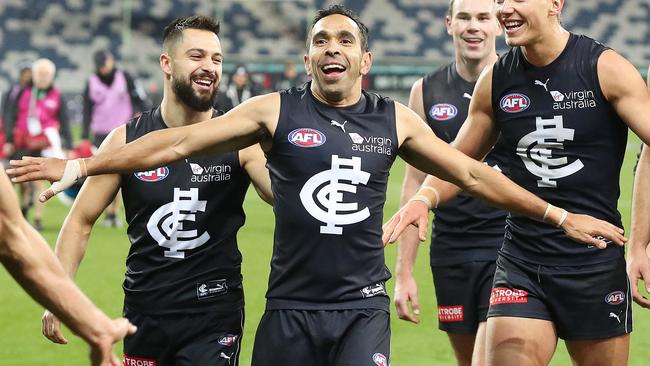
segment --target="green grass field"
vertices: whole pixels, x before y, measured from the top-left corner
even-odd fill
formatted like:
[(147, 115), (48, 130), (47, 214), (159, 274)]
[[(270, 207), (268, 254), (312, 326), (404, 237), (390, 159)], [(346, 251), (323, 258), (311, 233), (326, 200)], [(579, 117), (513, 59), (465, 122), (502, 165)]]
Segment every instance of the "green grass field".
[[(0, 296), (0, 365), (87, 365), (87, 347), (80, 339), (69, 335), (70, 344), (64, 346), (52, 344), (41, 335), (41, 320), (42, 308), (33, 302), (11, 279), (4, 269), (0, 274), (0, 288), (3, 292)], [(241, 356), (241, 365), (249, 365), (254, 334), (264, 308), (264, 295), (267, 283), (272, 244), (273, 217), (271, 208), (265, 204), (251, 190), (246, 201), (247, 225), (240, 231), (239, 240), (244, 259), (243, 268), (246, 293), (246, 323)], [(416, 272), (419, 285), (422, 323), (417, 326), (397, 319), (393, 309), (392, 366), (454, 365), (454, 359), (445, 334), (437, 329), (435, 300), (428, 260), (428, 244), (420, 250)], [(129, 245), (124, 229), (107, 229), (97, 225), (92, 235), (88, 250), (77, 277), (77, 283), (98, 305), (113, 317), (120, 316), (123, 297), (121, 285), (125, 269), (124, 261)], [(650, 312), (635, 305), (630, 365), (647, 365), (650, 358), (650, 338), (644, 335), (650, 334)], [(639, 146), (638, 138), (631, 137), (621, 177), (622, 194), (619, 203), (619, 209), (624, 218), (625, 226), (629, 227), (629, 219), (632, 179), (632, 168)], [(67, 213), (67, 208), (54, 199), (46, 208), (44, 237), (53, 245), (60, 226)], [(393, 168), (385, 211), (386, 218), (397, 209), (404, 164), (400, 159)], [(551, 365), (570, 365), (569, 358), (561, 341)], [(389, 269), (394, 267), (396, 246), (386, 248), (386, 258)], [(122, 345), (115, 347), (119, 355)], [(391, 280), (388, 287), (392, 290), (393, 284)]]

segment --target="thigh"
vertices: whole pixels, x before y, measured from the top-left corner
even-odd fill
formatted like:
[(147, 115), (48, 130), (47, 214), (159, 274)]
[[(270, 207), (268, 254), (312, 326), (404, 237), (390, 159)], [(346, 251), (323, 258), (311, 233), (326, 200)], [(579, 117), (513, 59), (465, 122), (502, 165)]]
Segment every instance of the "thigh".
[(608, 366), (627, 365), (628, 361), (630, 334), (626, 334), (621, 336), (606, 339), (598, 340), (578, 341), (574, 340), (565, 342), (574, 365), (597, 366)]
[(486, 364), (486, 349), (487, 327), (487, 321), (482, 321), (479, 325), (475, 338), (474, 347), (472, 352), (471, 365), (476, 366), (482, 366)]
[(487, 320), (486, 341), (486, 364), (497, 366), (523, 365), (532, 366), (545, 366), (550, 362), (556, 347), (557, 339), (553, 323), (547, 320), (513, 317), (492, 317)]
[(333, 330), (332, 335), (339, 333), (337, 345), (333, 352), (334, 356), (330, 366), (388, 366), (390, 359), (390, 316), (388, 312), (383, 310), (365, 309), (361, 310), (350, 310), (331, 312), (330, 324), (338, 323), (338, 329)]
[(174, 332), (178, 337), (179, 344), (174, 355), (174, 366), (212, 365), (217, 366), (238, 366), (243, 332), (244, 314), (242, 310), (229, 313), (208, 313), (184, 317), (178, 320), (178, 325)]
[(559, 337), (568, 340), (596, 340), (616, 337), (630, 333), (632, 329), (632, 304), (629, 281), (627, 275), (624, 257), (616, 261), (601, 264), (573, 267), (547, 267), (547, 272), (542, 278), (549, 305), (556, 325)]
[(125, 310), (124, 315), (130, 322), (138, 327), (138, 331), (132, 335), (125, 337), (123, 345), (124, 356), (124, 366), (159, 366), (174, 365), (169, 358), (171, 347), (171, 340), (164, 328), (164, 321), (159, 317), (154, 317)]
[(315, 329), (316, 323), (312, 316), (311, 312), (292, 310), (267, 310), (263, 315), (258, 326), (255, 338), (252, 357), (252, 366), (302, 366), (307, 365), (320, 366), (326, 366), (326, 355), (321, 355), (318, 345), (311, 337), (319, 333), (319, 329)]

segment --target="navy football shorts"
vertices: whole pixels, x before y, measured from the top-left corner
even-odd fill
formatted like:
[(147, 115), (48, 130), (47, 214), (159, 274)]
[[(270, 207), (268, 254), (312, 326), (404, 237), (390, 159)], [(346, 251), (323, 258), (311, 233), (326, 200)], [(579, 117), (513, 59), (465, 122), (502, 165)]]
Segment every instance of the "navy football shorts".
[(252, 366), (388, 366), (390, 357), (390, 317), (388, 311), (372, 309), (354, 309), (350, 310), (267, 310), (262, 317), (257, 332), (253, 351)]
[(145, 315), (125, 309), (124, 316), (139, 329), (134, 335), (127, 336), (124, 341), (124, 366), (198, 366), (203, 365), (226, 366), (238, 366), (244, 318), (244, 310), (239, 310), (227, 313), (217, 312), (171, 315)]
[(527, 262), (500, 254), (498, 258), (488, 317), (507, 316), (548, 320), (554, 323), (559, 337), (566, 340), (592, 340), (610, 338), (630, 333), (632, 329), (632, 308), (630, 286), (626, 271), (626, 265), (624, 257), (610, 262), (579, 266), (545, 266)]
[(489, 305), (489, 300), (496, 266), (494, 261), (479, 261), (447, 266), (432, 266), (432, 270), (438, 308), (438, 321), (439, 329), (451, 333), (475, 334), (480, 323), (486, 321)]

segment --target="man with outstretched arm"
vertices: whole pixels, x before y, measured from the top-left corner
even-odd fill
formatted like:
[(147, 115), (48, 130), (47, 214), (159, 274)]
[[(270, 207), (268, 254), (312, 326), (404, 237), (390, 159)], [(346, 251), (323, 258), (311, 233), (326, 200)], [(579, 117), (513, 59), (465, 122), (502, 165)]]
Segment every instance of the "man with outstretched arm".
[(437, 138), (428, 126), (410, 109), (389, 99), (361, 90), (361, 80), (371, 69), (372, 55), (368, 46), (368, 28), (351, 12), (339, 4), (318, 12), (309, 33), (304, 65), (313, 80), (300, 87), (249, 99), (223, 116), (191, 126), (153, 132), (108, 154), (100, 154), (90, 159), (69, 161), (33, 158), (13, 162), (15, 168), (9, 170), (16, 182), (39, 178), (57, 182), (42, 198), (47, 199), (60, 189), (87, 175), (140, 171), (205, 152), (225, 152), (260, 143), (266, 154), (272, 185), (276, 226), (266, 311), (258, 328), (253, 354), (253, 366), (337, 364), (371, 365), (387, 364), (390, 357), (390, 332), (389, 301), (385, 285), (391, 274), (385, 266), (381, 227), (389, 171), (398, 153), (420, 170), (449, 180), (493, 204), (561, 227), (572, 239), (591, 245), (602, 243), (601, 236), (622, 246), (625, 240), (622, 230), (605, 221), (555, 208), (516, 185), (495, 170), (469, 158)]
[[(502, 244), (507, 212), (490, 206), (468, 194), (461, 193), (458, 197), (442, 206), (433, 209), (434, 216), (430, 250), (430, 264), (433, 277), (439, 329), (446, 332), (459, 366), (480, 365), (484, 363), (486, 321), (497, 253)], [(411, 90), (408, 106), (425, 120), (438, 137), (448, 143), (452, 142), (466, 118), (476, 81), (484, 68), (492, 66), (497, 59), (495, 40), (501, 31), (496, 15), (496, 8), (493, 0), (451, 0), (445, 21), (448, 33), (452, 36), (455, 56), (453, 61), (416, 81)], [(419, 245), (417, 228), (413, 227), (406, 230), (400, 238), (395, 269), (395, 283), (394, 302), (398, 317), (419, 324), (419, 303), (418, 288), (413, 271)], [(400, 201), (403, 205), (416, 194), (427, 175), (407, 164)], [(507, 174), (507, 154), (503, 143), (498, 143), (483, 160), (487, 165)]]
[(66, 274), (57, 259), (53, 254), (45, 241), (25, 219), (21, 213), (15, 191), (4, 173), (0, 173), (0, 235), (0, 261), (21, 286), (39, 303), (57, 315), (70, 329), (85, 340), (91, 347), (91, 365), (116, 366), (122, 365), (112, 352), (112, 346), (126, 336), (135, 332), (136, 328), (125, 319), (111, 320), (85, 296)]
[[(481, 158), (491, 149), (500, 134), (510, 154), (509, 176), (517, 183), (555, 205), (603, 219), (617, 226), (622, 226), (617, 204), (620, 191), (619, 180), (629, 126), (644, 142), (650, 142), (650, 96), (636, 68), (614, 51), (585, 36), (570, 33), (561, 26), (560, 17), (564, 4), (562, 0), (517, 1), (501, 0), (497, 2), (498, 17), (506, 34), (506, 42), (513, 48), (479, 78), (468, 117), (453, 145), (471, 157)], [(632, 322), (630, 289), (623, 249), (606, 240), (595, 246), (575, 245), (562, 231), (536, 222), (512, 212), (509, 218), (503, 245), (499, 254), (488, 314), (487, 337), (487, 364), (503, 365), (522, 364), (546, 365), (551, 360), (559, 337), (564, 340), (575, 365), (619, 365), (627, 363)], [(405, 226), (417, 221), (422, 239), (426, 230), (427, 205), (413, 200), (401, 209), (386, 225), (387, 236), (393, 241)], [(444, 203), (454, 189), (430, 176), (419, 193), (432, 199), (434, 191)]]

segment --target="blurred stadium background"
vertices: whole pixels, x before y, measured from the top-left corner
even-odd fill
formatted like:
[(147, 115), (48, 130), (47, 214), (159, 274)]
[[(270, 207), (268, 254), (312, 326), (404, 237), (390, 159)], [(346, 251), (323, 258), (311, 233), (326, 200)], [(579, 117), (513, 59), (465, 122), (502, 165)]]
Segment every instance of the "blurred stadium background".
[[(443, 26), (449, 0), (352, 0), (342, 1), (320, 0), (17, 0), (1, 0), (0, 5), (0, 47), (2, 54), (0, 65), (0, 90), (5, 90), (17, 74), (20, 61), (48, 57), (58, 66), (57, 86), (69, 96), (80, 94), (86, 78), (94, 69), (92, 55), (96, 50), (110, 49), (122, 67), (138, 78), (153, 100), (159, 95), (162, 83), (158, 62), (162, 29), (169, 21), (179, 16), (201, 14), (217, 16), (222, 22), (221, 40), (225, 56), (224, 73), (228, 73), (239, 63), (246, 63), (258, 82), (268, 90), (272, 89), (272, 80), (280, 74), (286, 62), (295, 62), (302, 71), (302, 58), (308, 25), (316, 10), (333, 3), (343, 3), (358, 12), (370, 29), (370, 40), (375, 62), (372, 72), (366, 81), (366, 87), (405, 100), (413, 81), (436, 66), (448, 62), (453, 55), (453, 45)], [(644, 74), (650, 58), (650, 0), (568, 0), (562, 16), (563, 24), (571, 31), (588, 35), (612, 47), (633, 62)], [(506, 48), (501, 40), (501, 50)]]
[[(451, 60), (454, 48), (444, 26), (448, 0), (211, 0), (0, 0), (0, 91), (4, 91), (17, 76), (19, 62), (44, 57), (52, 59), (58, 67), (56, 83), (66, 94), (73, 122), (80, 122), (81, 94), (87, 76), (94, 71), (92, 55), (96, 50), (110, 49), (121, 67), (136, 77), (154, 102), (159, 100), (162, 82), (158, 61), (162, 28), (173, 18), (194, 14), (214, 15), (222, 21), (221, 40), (225, 55), (223, 83), (236, 64), (245, 63), (252, 72), (254, 79), (269, 90), (287, 62), (294, 62), (302, 71), (302, 58), (308, 24), (316, 10), (333, 3), (343, 3), (358, 12), (370, 29), (370, 45), (374, 55), (374, 65), (365, 87), (406, 102), (410, 86), (418, 77)], [(40, 309), (10, 279), (6, 272), (0, 270), (0, 339), (0, 365), (87, 365), (86, 348), (78, 338), (66, 347), (51, 344), (40, 335)], [(612, 47), (633, 62), (644, 76), (650, 61), (650, 0), (567, 0), (562, 19), (567, 29), (593, 37)], [(256, 327), (264, 307), (264, 291), (267, 283), (273, 226), (272, 211), (251, 193), (246, 202), (248, 220), (239, 237), (243, 253), (247, 308), (247, 317), (241, 365), (249, 365), (252, 342)], [(436, 330), (435, 303), (428, 264), (428, 245), (423, 246), (418, 259), (417, 276), (420, 285), (423, 323), (417, 326), (393, 319), (393, 366), (452, 365), (454, 359), (445, 334)], [(80, 269), (78, 282), (91, 298), (114, 317), (120, 314), (122, 302), (121, 285), (128, 243), (124, 230), (97, 227), (93, 233), (86, 258)], [(630, 365), (647, 365), (650, 358), (650, 313), (635, 306), (635, 330), (633, 337)], [(628, 228), (633, 165), (640, 143), (632, 137), (621, 178), (622, 193), (619, 207)], [(53, 244), (68, 208), (53, 200), (46, 208), (44, 236)], [(392, 172), (385, 214), (389, 215), (396, 210), (404, 164), (399, 161)], [(552, 365), (569, 365), (570, 361), (561, 344)], [(393, 268), (395, 246), (386, 249), (388, 266)]]

